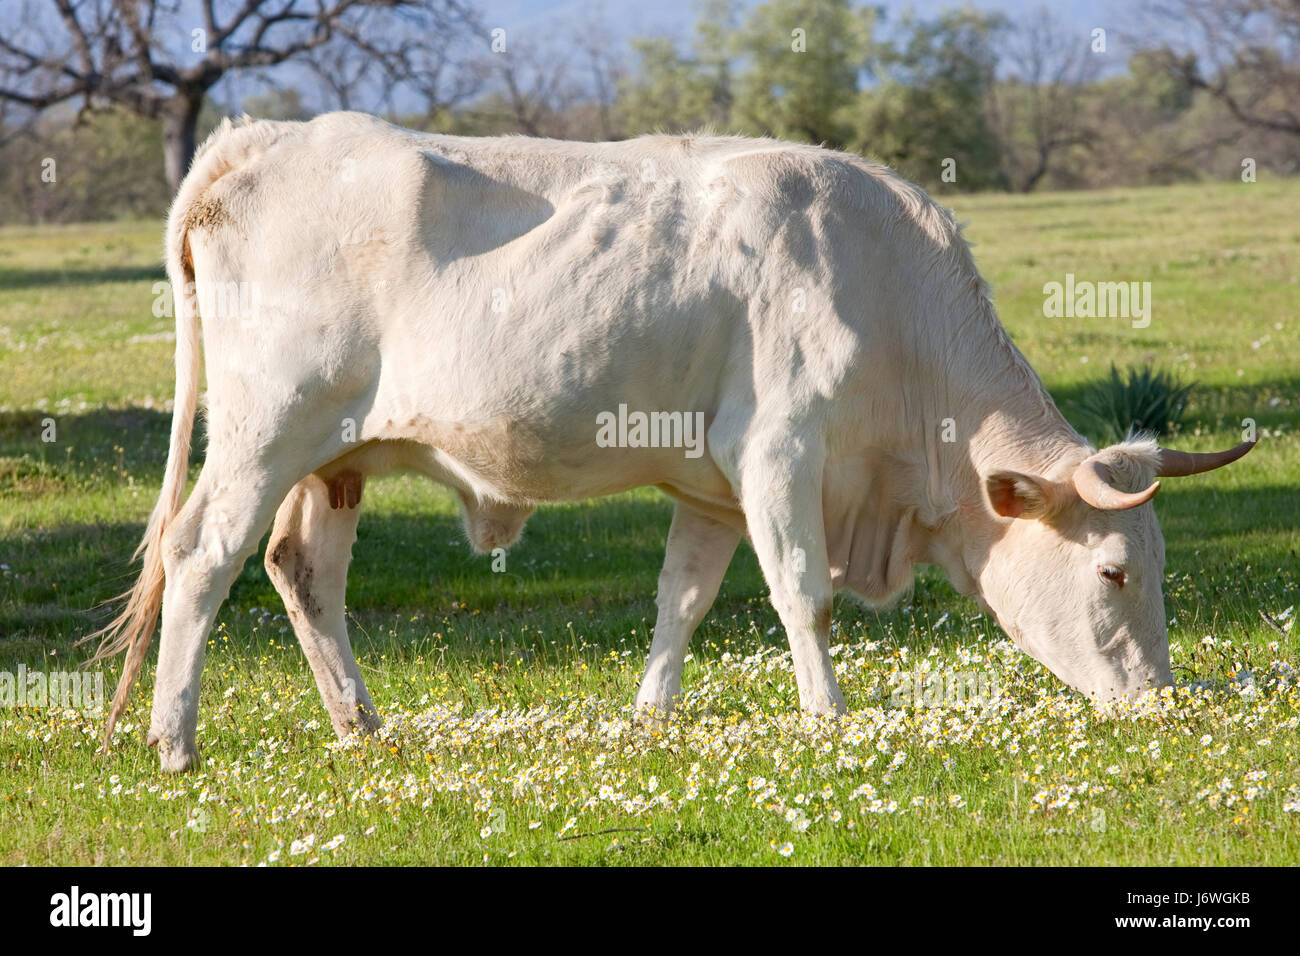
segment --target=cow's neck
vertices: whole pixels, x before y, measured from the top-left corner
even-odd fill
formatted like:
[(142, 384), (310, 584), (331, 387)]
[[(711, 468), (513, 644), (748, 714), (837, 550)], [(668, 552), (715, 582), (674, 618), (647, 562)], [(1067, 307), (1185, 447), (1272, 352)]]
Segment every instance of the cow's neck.
[(935, 355), (936, 366), (948, 370), (943, 387), (936, 389), (919, 382), (916, 394), (907, 396), (909, 407), (925, 409), (927, 424), (914, 432), (926, 435), (922, 487), (926, 490), (918, 512), (923, 522), (917, 550), (926, 556), (917, 559), (947, 566), (956, 585), (961, 572), (950, 565), (966, 539), (993, 518), (984, 499), (983, 477), (995, 470), (1009, 469), (1060, 480), (1092, 450), (1080, 435), (1066, 422), (1038, 377), (1006, 335), (986, 299), (971, 306), (974, 317), (964, 324), (960, 354)]

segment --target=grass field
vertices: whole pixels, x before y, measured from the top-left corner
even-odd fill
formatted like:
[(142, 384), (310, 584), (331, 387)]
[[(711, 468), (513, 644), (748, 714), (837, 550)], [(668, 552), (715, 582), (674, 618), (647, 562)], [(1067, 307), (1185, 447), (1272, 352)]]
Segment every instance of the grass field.
[[(1032, 196), (959, 198), (955, 204), (1008, 328), (1069, 416), (1084, 386), (1109, 367), (1152, 361), (1198, 383), (1177, 445), (1197, 451), (1239, 442), (1244, 418), (1254, 419), (1262, 442), (1246, 460), (1213, 474), (1168, 482), (1155, 504), (1167, 539), (1166, 599), (1176, 677), (1199, 684), (1124, 715), (1101, 715), (1009, 644), (993, 622), (931, 570), (920, 572), (912, 599), (889, 614), (836, 603), (835, 660), (852, 713), (839, 724), (800, 716), (786, 645), (751, 552), (743, 546), (692, 649), (680, 715), (657, 733), (628, 724), (653, 622), (653, 594), (672, 507), (653, 491), (539, 511), (501, 574), (465, 545), (453, 496), (416, 478), (390, 478), (368, 485), (348, 596), (354, 644), (373, 697), (390, 722), (380, 742), (336, 744), (307, 666), (258, 558), (244, 567), (210, 641), (199, 716), (200, 772), (164, 777), (146, 746), (153, 658), (107, 757), (95, 752), (101, 720), (76, 710), (0, 708), (0, 864), (523, 863), (621, 864), (1293, 863), (1300, 859), (1300, 696), (1294, 608), (1300, 601), (1300, 181)], [(77, 670), (87, 653), (72, 642), (104, 619), (97, 605), (126, 588), (135, 569), (127, 564), (162, 478), (172, 397), (172, 320), (154, 317), (161, 224), (145, 223), (0, 230), (0, 669)], [(1042, 286), (1072, 273), (1079, 279), (1151, 281), (1152, 324), (1135, 330), (1126, 319), (1044, 319)], [(920, 669), (992, 672), (1002, 688), (994, 707), (891, 708), (893, 682)]]

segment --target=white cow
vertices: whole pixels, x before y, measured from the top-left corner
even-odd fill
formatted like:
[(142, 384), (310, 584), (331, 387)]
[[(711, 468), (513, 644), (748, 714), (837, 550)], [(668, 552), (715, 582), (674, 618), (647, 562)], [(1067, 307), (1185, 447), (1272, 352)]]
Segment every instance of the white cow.
[[(827, 649), (834, 591), (841, 588), (881, 605), (908, 589), (916, 562), (941, 565), (959, 590), (976, 595), (1020, 646), (1077, 689), (1102, 699), (1171, 682), (1162, 593), (1163, 543), (1150, 500), (1156, 475), (1186, 474), (1231, 462), (1251, 447), (1196, 457), (1138, 439), (1095, 452), (1066, 422), (1003, 329), (951, 215), (893, 172), (852, 155), (762, 139), (652, 136), (613, 144), (421, 135), (365, 115), (338, 112), (307, 122), (227, 122), (201, 147), (172, 207), (166, 234), (167, 271), (177, 295), (177, 394), (165, 482), (141, 546), (145, 565), (121, 615), (102, 633), (101, 653), (128, 652), (107, 732), (122, 710), (161, 610), (162, 632), (150, 735), (167, 770), (193, 765), (201, 667), (208, 632), (235, 576), (274, 520), (266, 566), (283, 599), (339, 735), (380, 722), (349, 645), (344, 616), (345, 581), (366, 477), (396, 469), (419, 471), (459, 492), (471, 544), (480, 551), (510, 545), (538, 502), (581, 499), (654, 484), (677, 500), (658, 590), (658, 618), (637, 704), (640, 713), (668, 712), (679, 694), (684, 655), (742, 535), (752, 542), (789, 640), (802, 707), (817, 714), (845, 710)], [(184, 484), (199, 385), (198, 311), (202, 311), (210, 441), (202, 473), (187, 501)], [(704, 422), (704, 454), (635, 423), (658, 411), (654, 424)]]

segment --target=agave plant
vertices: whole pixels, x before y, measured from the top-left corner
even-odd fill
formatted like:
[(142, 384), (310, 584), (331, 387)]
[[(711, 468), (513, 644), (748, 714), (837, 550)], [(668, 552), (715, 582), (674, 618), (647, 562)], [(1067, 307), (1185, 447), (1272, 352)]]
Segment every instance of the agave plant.
[(1153, 369), (1149, 363), (1139, 368), (1129, 368), (1121, 375), (1112, 362), (1109, 377), (1094, 383), (1086, 389), (1077, 402), (1083, 430), (1104, 443), (1119, 441), (1135, 431), (1149, 432), (1158, 437), (1165, 435), (1180, 424), (1194, 382), (1185, 384), (1171, 372)]

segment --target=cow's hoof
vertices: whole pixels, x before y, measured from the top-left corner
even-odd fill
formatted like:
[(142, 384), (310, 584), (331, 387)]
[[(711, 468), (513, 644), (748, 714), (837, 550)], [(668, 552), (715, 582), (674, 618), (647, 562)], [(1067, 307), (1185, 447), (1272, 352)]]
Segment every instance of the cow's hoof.
[(810, 715), (820, 717), (841, 717), (849, 713), (846, 704), (842, 697), (838, 696), (829, 699), (821, 697), (810, 703), (801, 704), (801, 710)]
[(185, 772), (199, 766), (199, 755), (195, 743), (182, 744), (171, 742), (158, 731), (151, 729), (146, 740), (149, 747), (157, 748), (162, 771), (170, 773)]
[(355, 734), (361, 737), (369, 737), (376, 733), (383, 725), (382, 717), (375, 711), (359, 707), (354, 711), (342, 716), (332, 718), (333, 727), (340, 740)]
[(665, 706), (647, 703), (637, 703), (634, 708), (633, 717), (633, 723), (642, 728), (653, 731), (662, 731), (667, 724), (672, 711), (671, 703)]

